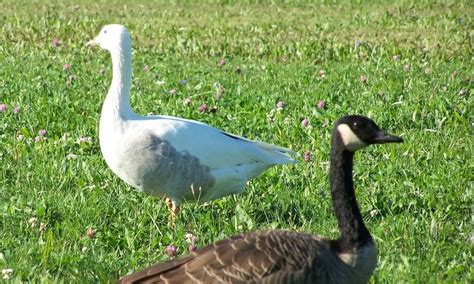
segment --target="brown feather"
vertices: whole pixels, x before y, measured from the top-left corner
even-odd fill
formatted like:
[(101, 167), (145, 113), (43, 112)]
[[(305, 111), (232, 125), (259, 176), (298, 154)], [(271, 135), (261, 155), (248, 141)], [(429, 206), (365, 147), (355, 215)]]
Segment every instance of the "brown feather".
[(352, 115), (343, 117), (336, 122), (332, 135), (331, 152), (330, 180), (333, 205), (340, 232), (340, 239), (332, 241), (308, 234), (277, 230), (249, 233), (236, 236), (214, 243), (182, 259), (156, 265), (121, 279), (121, 283), (153, 282), (158, 283), (216, 283), (367, 283), (375, 268), (377, 260), (377, 252), (371, 236), (363, 221), (355, 196), (352, 176), (354, 151), (364, 146), (372, 144), (403, 142), (402, 138), (387, 134), (381, 130), (373, 121), (363, 116)]
[(322, 253), (328, 253), (330, 250), (328, 241), (315, 236), (287, 231), (279, 231), (273, 230), (239, 235), (212, 244), (184, 258), (152, 266), (144, 270), (122, 278), (119, 283), (141, 283), (149, 281), (156, 283), (197, 283), (201, 281), (205, 283), (250, 283), (261, 282), (267, 279), (284, 279), (297, 276), (308, 269), (312, 264), (311, 259)]

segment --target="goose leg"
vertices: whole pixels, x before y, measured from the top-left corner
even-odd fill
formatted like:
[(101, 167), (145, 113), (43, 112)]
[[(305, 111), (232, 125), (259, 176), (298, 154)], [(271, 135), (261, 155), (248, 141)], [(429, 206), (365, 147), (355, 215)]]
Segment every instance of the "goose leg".
[(167, 198), (165, 199), (170, 213), (170, 221), (173, 223), (179, 213), (179, 204), (175, 201), (169, 198)]

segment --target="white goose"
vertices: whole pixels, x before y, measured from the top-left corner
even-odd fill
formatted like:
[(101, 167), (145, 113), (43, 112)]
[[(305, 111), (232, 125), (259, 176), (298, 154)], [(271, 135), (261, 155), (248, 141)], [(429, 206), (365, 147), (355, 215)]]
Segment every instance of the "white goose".
[(257, 176), (272, 165), (296, 162), (289, 155), (292, 151), (288, 149), (261, 142), (250, 140), (223, 132), (206, 124), (191, 120), (167, 116), (141, 116), (133, 112), (130, 105), (129, 95), (132, 82), (131, 41), (128, 31), (124, 26), (115, 24), (104, 26), (97, 37), (87, 43), (87, 45), (97, 45), (109, 51), (112, 59), (113, 71), (112, 82), (102, 108), (99, 130), (100, 148), (105, 160), (112, 171), (127, 183), (137, 189), (152, 195), (167, 197), (168, 205), (173, 217), (179, 212), (179, 201), (185, 199), (203, 202), (243, 191), (247, 181)]

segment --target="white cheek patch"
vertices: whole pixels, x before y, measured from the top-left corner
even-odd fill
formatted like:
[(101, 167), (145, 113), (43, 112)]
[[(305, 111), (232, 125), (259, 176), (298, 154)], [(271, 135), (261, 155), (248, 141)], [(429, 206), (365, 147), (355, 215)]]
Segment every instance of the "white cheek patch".
[(337, 129), (341, 136), (343, 142), (346, 148), (347, 149), (351, 151), (355, 151), (365, 147), (368, 145), (361, 140), (359, 138), (351, 129), (347, 124), (341, 124), (339, 125), (338, 125)]

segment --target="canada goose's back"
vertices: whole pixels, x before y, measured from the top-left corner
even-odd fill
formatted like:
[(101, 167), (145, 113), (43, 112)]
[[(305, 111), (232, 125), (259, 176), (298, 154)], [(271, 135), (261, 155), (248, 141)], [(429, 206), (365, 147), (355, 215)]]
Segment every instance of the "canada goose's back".
[(287, 231), (273, 230), (239, 235), (212, 244), (185, 258), (153, 266), (145, 270), (124, 278), (122, 283), (261, 283), (366, 283), (375, 267), (376, 259), (376, 249), (373, 243), (349, 255), (344, 255), (346, 262), (336, 254), (330, 241), (317, 236)]

